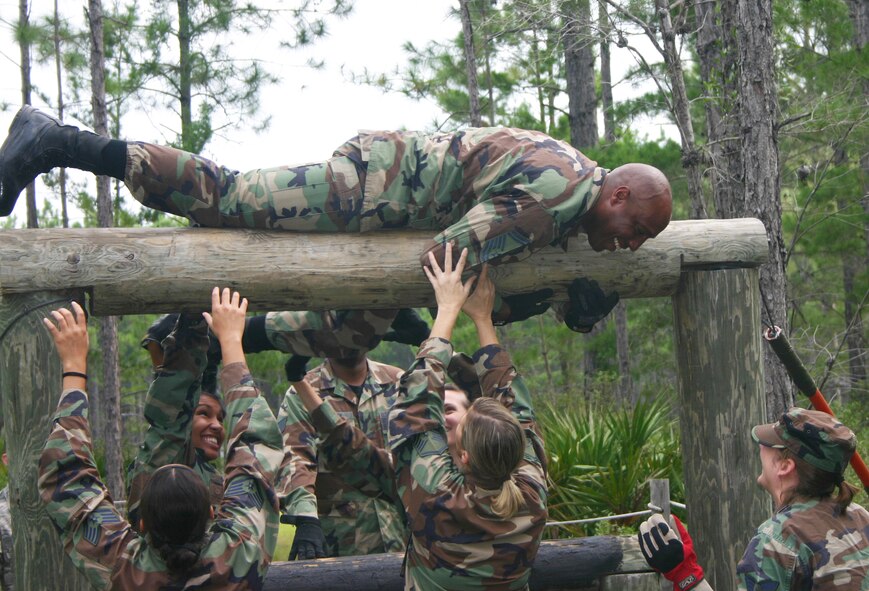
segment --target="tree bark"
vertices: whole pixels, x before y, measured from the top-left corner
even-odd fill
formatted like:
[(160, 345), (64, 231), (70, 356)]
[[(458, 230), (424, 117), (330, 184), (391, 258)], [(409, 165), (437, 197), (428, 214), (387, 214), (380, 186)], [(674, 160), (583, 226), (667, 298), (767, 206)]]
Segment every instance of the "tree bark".
[(655, 0), (663, 45), (662, 52), (667, 69), (672, 93), (672, 109), (680, 134), (682, 150), (682, 165), (686, 172), (691, 201), (691, 218), (700, 219), (707, 217), (701, 174), (703, 159), (696, 142), (681, 62), (675, 42), (675, 33), (672, 24), (667, 0)]
[[(30, 106), (32, 99), (31, 62), (29, 24), (29, 4), (27, 0), (19, 0), (19, 12), (18, 31), (19, 39), (22, 104)], [(27, 228), (37, 228), (38, 224), (36, 200), (35, 183), (30, 183), (26, 188), (25, 195), (27, 224)]]
[(469, 121), (471, 126), (476, 127), (482, 126), (482, 122), (479, 99), (479, 87), (477, 77), (477, 71), (475, 45), (472, 20), (469, 5), (469, 0), (460, 0), (460, 11), (463, 35), (464, 46), (464, 54), (466, 66), (467, 84), (467, 88), (469, 100)]
[(731, 217), (734, 205), (742, 201), (743, 189), (741, 132), (736, 107), (738, 96), (737, 50), (735, 37), (736, 7), (735, 2), (694, 2), (695, 16), (697, 23), (696, 48), (703, 91), (703, 101), (706, 117), (707, 153), (712, 165), (708, 168), (712, 183), (712, 200), (718, 216)]
[[(118, 353), (117, 319), (112, 316), (99, 319), (98, 339), (103, 362), (99, 405), (102, 422), (102, 435), (105, 448), (106, 466), (105, 474), (106, 484), (116, 500), (124, 499), (125, 490), (123, 473), (124, 469), (121, 448), (120, 375)], [(108, 120), (105, 95), (105, 66), (102, 5), (100, 0), (88, 0), (88, 17), (91, 39), (91, 49), (90, 53), (92, 102), (95, 134), (108, 136)], [(96, 176), (99, 226), (105, 228), (113, 227), (113, 209), (109, 176)]]
[[(756, 215), (764, 222), (769, 238), (769, 263), (761, 268), (760, 287), (767, 323), (779, 325), (788, 335), (787, 300), (787, 284), (785, 272), (786, 249), (782, 234), (779, 160), (777, 130), (777, 92), (775, 80), (774, 40), (775, 36), (772, 21), (772, 1), (723, 0), (727, 2), (737, 2), (737, 16), (736, 37), (738, 46), (739, 74), (739, 119), (742, 136), (744, 199), (736, 215)], [(764, 361), (768, 419), (773, 420), (793, 404), (794, 400), (792, 383), (785, 369), (769, 347), (764, 352)]]
[(593, 50), (593, 41), (594, 37), (591, 33), (591, 20), (589, 0), (575, 0), (565, 5), (566, 10), (562, 42), (564, 47), (565, 61), (566, 86), (569, 104), (569, 112), (571, 144), (579, 149), (596, 146), (598, 140), (595, 86), (595, 58)]
[(607, 143), (615, 142), (615, 125), (613, 108), (614, 104), (612, 90), (612, 80), (609, 36), (611, 28), (607, 11), (607, 3), (603, 0), (599, 0), (598, 5), (599, 14), (598, 18), (600, 33), (600, 60), (601, 82), (601, 102), (604, 124), (604, 138)]
[[(60, 23), (60, 18), (58, 0), (54, 0), (54, 18), (53, 29), (55, 57), (55, 64), (57, 88), (57, 96), (58, 116), (59, 120), (64, 121), (64, 103), (62, 79), (62, 66), (61, 43), (59, 27)], [(61, 208), (62, 226), (65, 228), (69, 227), (69, 220), (67, 202), (66, 168), (62, 167), (59, 170), (59, 183), (61, 202)]]
[(637, 403), (637, 396), (631, 374), (627, 316), (626, 302), (620, 301), (614, 311), (616, 334), (616, 345), (620, 379), (619, 384), (620, 396), (626, 403), (632, 407)]

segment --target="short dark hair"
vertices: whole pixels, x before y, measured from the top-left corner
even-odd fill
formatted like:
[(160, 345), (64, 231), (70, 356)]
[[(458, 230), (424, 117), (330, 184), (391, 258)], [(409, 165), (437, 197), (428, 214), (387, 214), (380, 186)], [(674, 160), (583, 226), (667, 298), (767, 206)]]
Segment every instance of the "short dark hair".
[(210, 517), (210, 501), (209, 494), (202, 480), (190, 467), (178, 464), (172, 464), (160, 468), (153, 473), (144, 487), (139, 509), (145, 532), (149, 535), (154, 548), (166, 563), (170, 573), (182, 573), (190, 568), (198, 561), (205, 539), (205, 533)]

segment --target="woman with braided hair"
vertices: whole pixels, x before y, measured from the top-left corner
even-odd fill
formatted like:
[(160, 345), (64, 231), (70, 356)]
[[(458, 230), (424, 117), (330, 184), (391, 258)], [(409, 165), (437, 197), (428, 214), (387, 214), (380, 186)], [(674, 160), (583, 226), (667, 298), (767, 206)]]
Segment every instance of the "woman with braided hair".
[[(39, 486), (41, 498), (62, 539), (71, 559), (97, 589), (190, 589), (260, 589), (276, 545), (278, 526), (278, 502), (272, 485), (283, 458), (283, 441), (275, 417), (256, 388), (246, 364), (241, 344), (247, 302), (236, 291), (213, 289), (211, 314), (202, 314), (221, 344), (223, 360), (221, 373), (230, 434), (224, 477), (223, 499), (215, 516), (203, 479), (186, 465), (170, 464), (153, 471), (141, 494), (139, 534), (115, 508), (95, 465), (88, 421), (87, 370), (88, 335), (84, 310), (76, 303), (43, 320), (55, 343), (63, 368), (63, 391), (52, 424), (52, 430), (41, 456)], [(191, 388), (189, 406), (199, 388)]]

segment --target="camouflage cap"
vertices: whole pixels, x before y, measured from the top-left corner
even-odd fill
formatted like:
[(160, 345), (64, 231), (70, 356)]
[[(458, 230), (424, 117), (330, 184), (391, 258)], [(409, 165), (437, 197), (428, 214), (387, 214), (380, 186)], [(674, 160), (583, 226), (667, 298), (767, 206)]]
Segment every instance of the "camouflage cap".
[(762, 445), (783, 449), (787, 449), (808, 463), (822, 470), (842, 475), (856, 448), (856, 438), (853, 432), (842, 424), (834, 417), (822, 412), (794, 407), (782, 415), (779, 422), (755, 426), (751, 433), (753, 440)]

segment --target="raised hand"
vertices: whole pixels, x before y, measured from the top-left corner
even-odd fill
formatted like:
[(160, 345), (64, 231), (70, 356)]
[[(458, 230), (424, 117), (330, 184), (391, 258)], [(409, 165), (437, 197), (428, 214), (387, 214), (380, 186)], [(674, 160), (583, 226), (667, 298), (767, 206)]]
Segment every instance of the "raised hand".
[(64, 372), (74, 372), (86, 374), (89, 343), (86, 314), (80, 305), (76, 302), (71, 302), (71, 309), (62, 308), (50, 312), (55, 321), (44, 317), (43, 322), (52, 338), (61, 361)]

